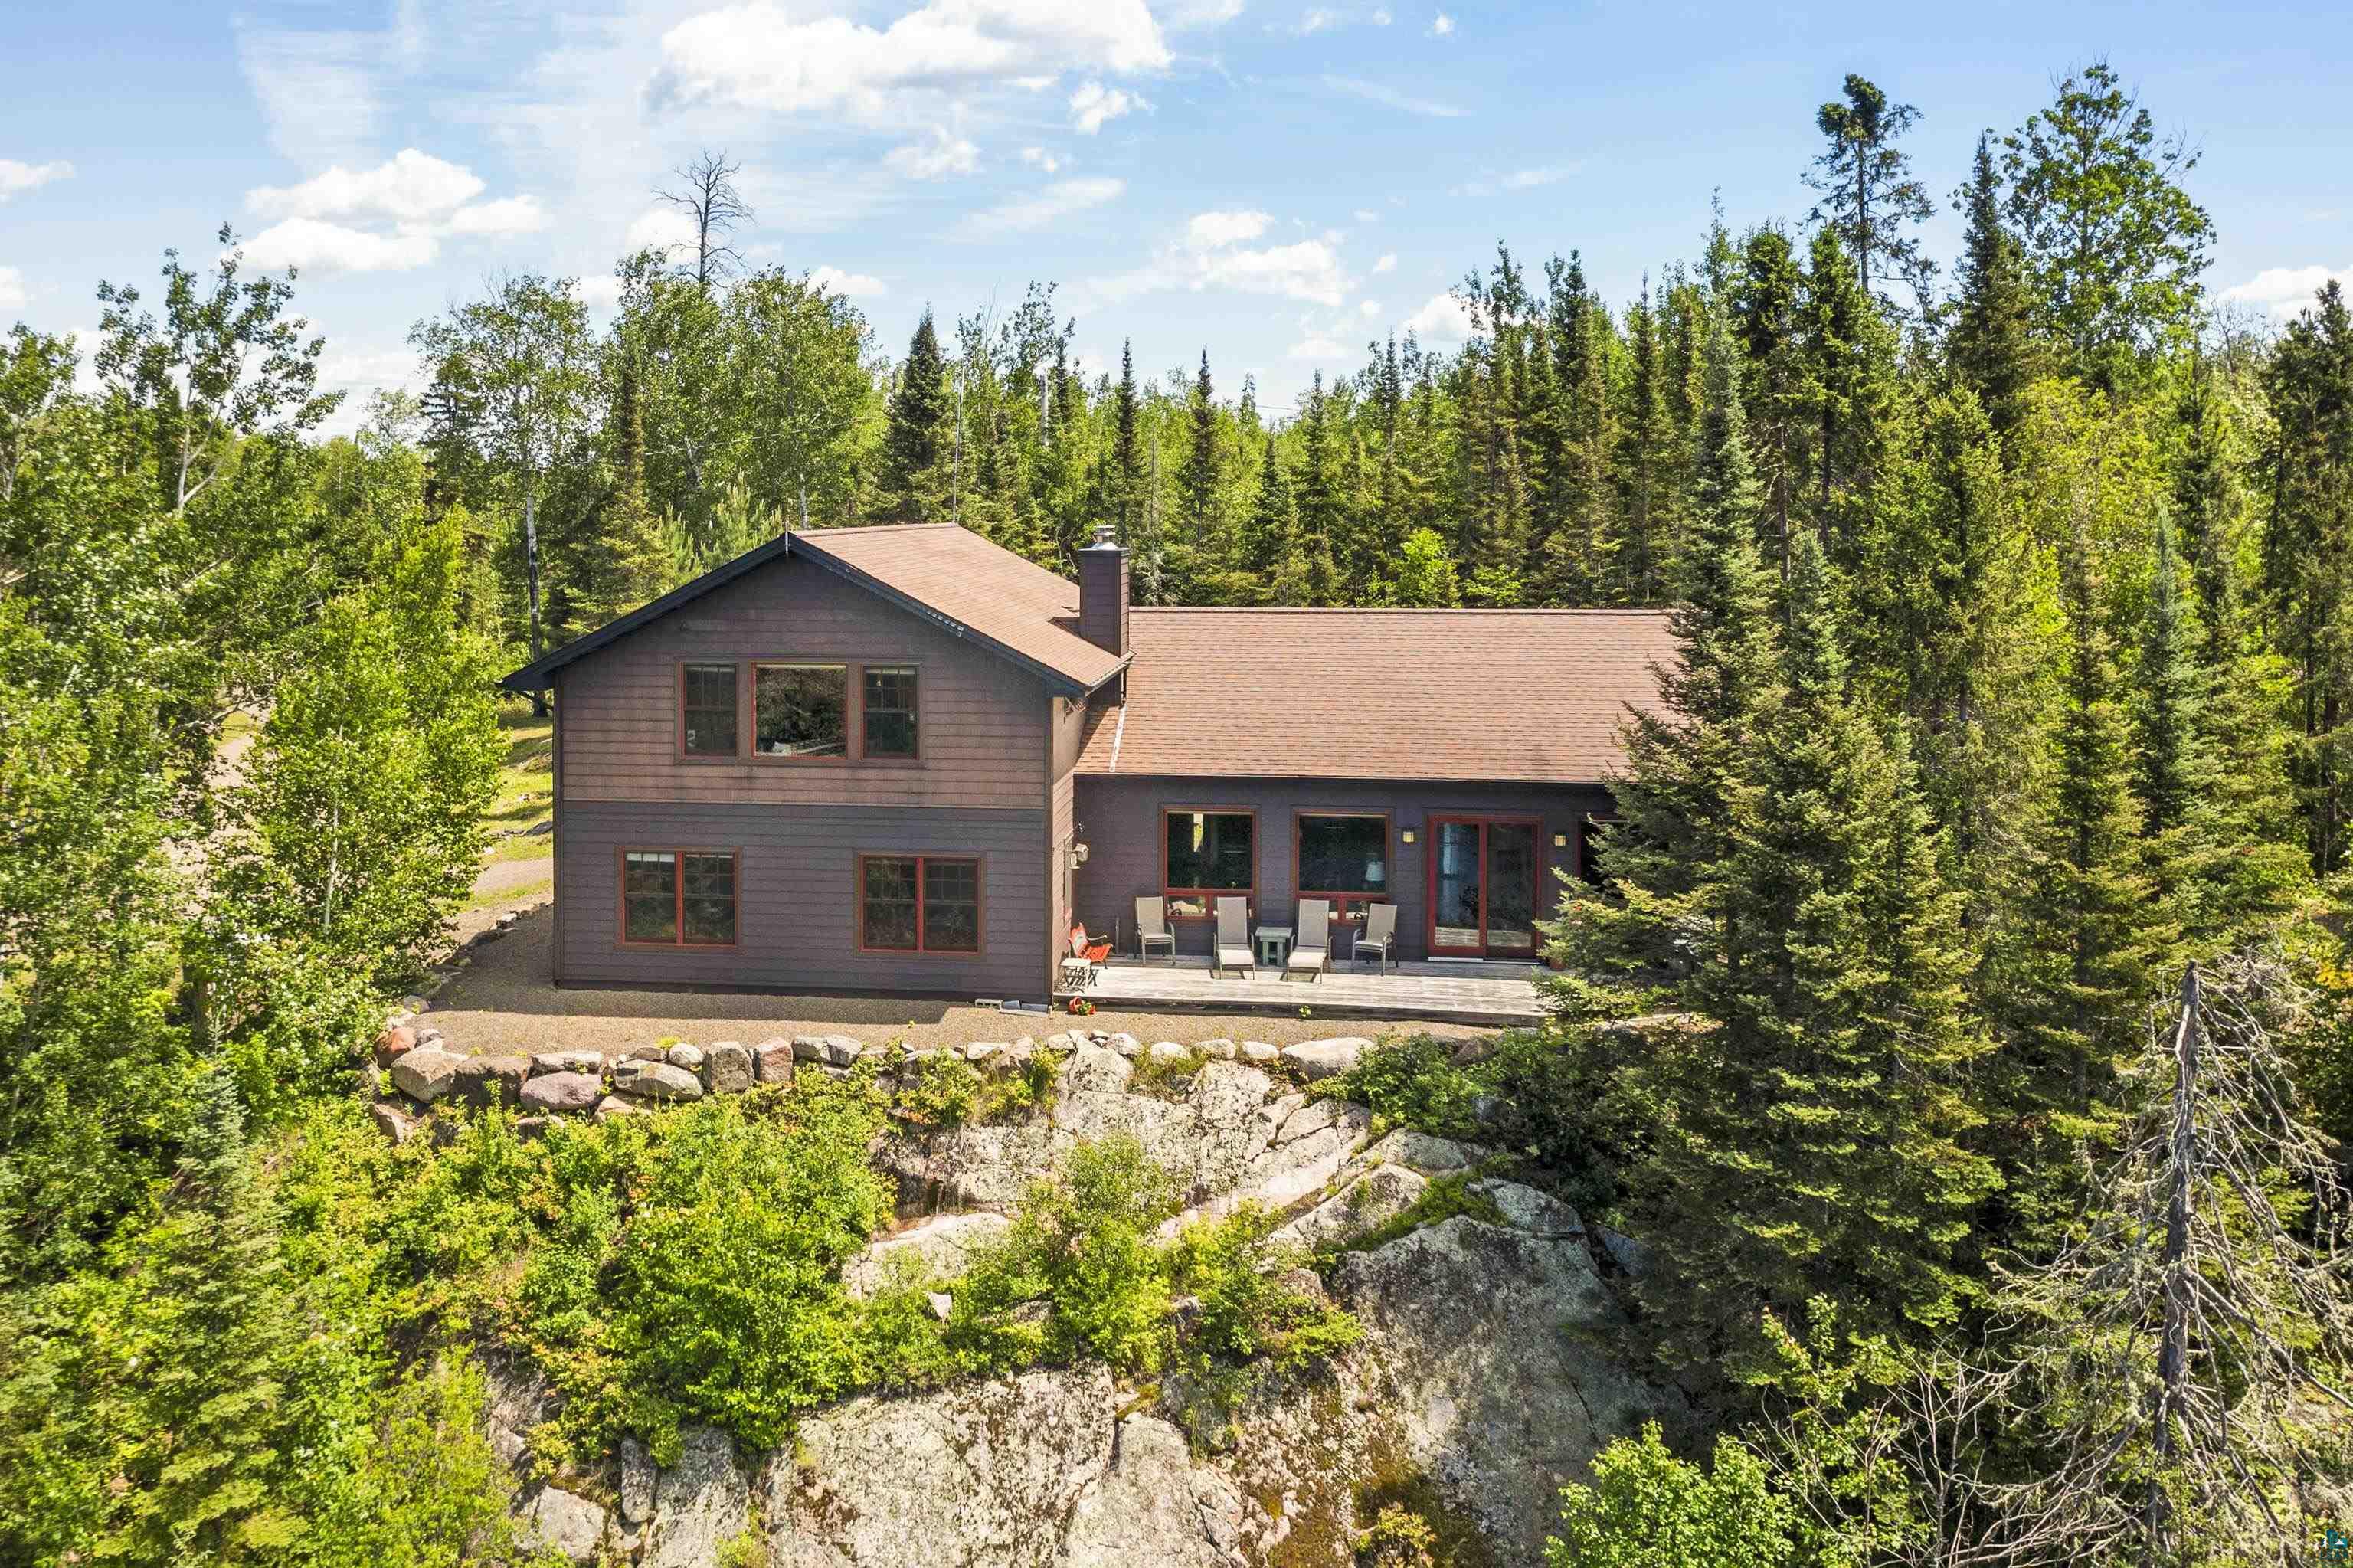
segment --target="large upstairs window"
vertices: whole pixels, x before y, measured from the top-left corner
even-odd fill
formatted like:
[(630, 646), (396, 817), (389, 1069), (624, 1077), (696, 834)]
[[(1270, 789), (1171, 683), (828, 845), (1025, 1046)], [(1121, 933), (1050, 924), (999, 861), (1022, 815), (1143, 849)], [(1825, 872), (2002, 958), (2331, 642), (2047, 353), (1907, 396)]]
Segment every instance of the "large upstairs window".
[(761, 663), (754, 667), (754, 750), (760, 757), (812, 759), (833, 759), (847, 757), (848, 669), (840, 664)]
[(731, 663), (689, 662), (682, 666), (681, 748), (687, 757), (733, 757), (738, 749), (737, 665)]
[(913, 759), (918, 754), (917, 671), (914, 666), (870, 664), (863, 667), (861, 712), (863, 756), (868, 758)]

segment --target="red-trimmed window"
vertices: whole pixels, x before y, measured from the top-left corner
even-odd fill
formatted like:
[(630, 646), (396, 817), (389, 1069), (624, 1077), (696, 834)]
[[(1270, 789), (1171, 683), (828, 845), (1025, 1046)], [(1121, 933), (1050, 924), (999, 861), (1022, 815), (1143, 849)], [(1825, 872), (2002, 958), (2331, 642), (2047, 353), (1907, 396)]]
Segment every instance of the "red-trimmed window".
[(628, 850), (622, 853), (622, 940), (628, 944), (719, 947), (733, 946), (737, 939), (737, 892), (736, 856), (732, 853)]
[(861, 712), (862, 756), (868, 758), (913, 759), (918, 754), (918, 672), (914, 666), (869, 664), (863, 667)]
[(1171, 810), (1164, 811), (1164, 889), (1171, 918), (1200, 918), (1213, 916), (1217, 896), (1253, 893), (1255, 870), (1255, 815), (1249, 811)]
[(737, 755), (739, 719), (736, 664), (691, 662), (682, 666), (681, 693), (681, 748), (689, 757), (732, 757)]
[(1301, 813), (1296, 820), (1295, 891), (1298, 897), (1329, 900), (1335, 918), (1360, 922), (1368, 905), (1390, 901), (1388, 819), (1383, 814)]
[(754, 666), (754, 753), (760, 757), (798, 759), (841, 759), (848, 756), (848, 669), (842, 664), (759, 663)]
[(968, 856), (868, 855), (860, 858), (860, 946), (873, 951), (975, 953), (980, 951), (982, 906), (980, 861)]

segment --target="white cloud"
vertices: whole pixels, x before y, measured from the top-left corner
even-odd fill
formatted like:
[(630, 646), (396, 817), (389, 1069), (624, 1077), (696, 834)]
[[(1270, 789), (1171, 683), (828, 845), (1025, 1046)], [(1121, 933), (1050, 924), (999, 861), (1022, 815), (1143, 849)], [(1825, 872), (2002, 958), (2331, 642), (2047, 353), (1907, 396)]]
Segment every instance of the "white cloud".
[(0, 266), (0, 308), (19, 308), (27, 302), (28, 296), (21, 269), (11, 266)]
[(1040, 168), (1050, 175), (1063, 167), (1064, 161), (1060, 156), (1037, 145), (1022, 148), (1020, 154), (1021, 161), (1026, 164)]
[(1432, 296), (1401, 325), (1426, 344), (1461, 343), (1469, 337), (1471, 329), (1469, 309), (1463, 302), (1451, 293), (1440, 293)]
[(1292, 30), (1299, 36), (1308, 36), (1338, 25), (1343, 19), (1339, 14), (1327, 8), (1316, 7), (1306, 12)]
[(1378, 220), (1379, 213), (1368, 208), (1356, 208), (1353, 213), (1354, 220), (1360, 223), (1371, 223)]
[(1572, 171), (1569, 167), (1550, 166), (1519, 170), (1504, 176), (1500, 183), (1505, 190), (1514, 190), (1533, 188), (1556, 183)]
[(1348, 349), (1330, 337), (1321, 334), (1314, 334), (1289, 348), (1287, 356), (1293, 359), (1336, 359), (1348, 355)]
[(811, 284), (847, 298), (877, 297), (887, 295), (890, 290), (881, 279), (870, 274), (848, 272), (829, 265), (817, 267), (808, 276)]
[(470, 170), (409, 147), (375, 167), (356, 169), (335, 165), (296, 185), (256, 187), (246, 194), (245, 209), (261, 218), (278, 219), (245, 244), (249, 261), (267, 269), (294, 266), (321, 270), (406, 270), (434, 261), (444, 238), (525, 235), (546, 228), (550, 219), (534, 197), (513, 196), (476, 203), (485, 183)]
[(2265, 269), (2247, 282), (2224, 290), (2222, 300), (2260, 307), (2274, 318), (2290, 318), (2313, 302), (2313, 296), (2332, 279), (2353, 290), (2353, 263), (2337, 270), (2319, 265)]
[(1326, 73), (1318, 79), (1327, 90), (1362, 99), (1378, 105), (1418, 116), (1439, 118), (1463, 118), (1469, 113), (1467, 110), (1440, 101), (1414, 97), (1383, 84), (1362, 79)]
[(954, 233), (964, 238), (977, 238), (1036, 229), (1117, 199), (1125, 191), (1124, 180), (1109, 177), (1090, 177), (1056, 182), (1033, 196), (1018, 197), (994, 207), (968, 215), (955, 226)]
[(931, 141), (909, 143), (892, 150), (883, 158), (885, 167), (903, 177), (923, 180), (938, 180), (953, 175), (969, 175), (978, 168), (978, 149), (971, 141), (954, 135), (942, 127), (934, 127)]
[(1456, 25), (1454, 19), (1449, 15), (1441, 11), (1436, 15), (1429, 29), (1430, 36), (1442, 37), (1450, 36), (1454, 32)]
[(797, 21), (775, 0), (748, 0), (693, 16), (669, 29), (660, 39), (660, 62), (646, 91), (655, 107), (711, 103), (784, 112), (846, 112), (878, 122), (903, 117), (903, 95), (1031, 80), (1066, 69), (1106, 70), (1122, 74), (1160, 69), (1172, 57), (1145, 0), (933, 0), (881, 29), (838, 16)]
[(1359, 313), (1367, 318), (1377, 316), (1381, 308), (1378, 302), (1369, 299), (1360, 302)]
[(612, 274), (586, 276), (578, 281), (577, 291), (584, 303), (596, 309), (617, 308), (622, 297), (623, 288), (621, 279)]
[(371, 271), (411, 270), (430, 263), (438, 253), (438, 239), (428, 232), (405, 231), (385, 234), (310, 217), (293, 217), (271, 226), (241, 244), (247, 263), (264, 270), (299, 268), (313, 271)]
[(1395, 270), (1398, 260), (1395, 253), (1384, 253), (1373, 264), (1371, 270), (1375, 275), (1386, 274)]
[(1262, 235), (1272, 220), (1269, 214), (1254, 211), (1214, 211), (1197, 215), (1187, 225), (1187, 243), (1197, 249), (1208, 249), (1257, 238)]
[(667, 256), (682, 249), (691, 249), (697, 245), (697, 231), (692, 218), (682, 209), (667, 204), (646, 208), (630, 225), (624, 237), (624, 251), (632, 254), (644, 249), (658, 249)]
[(245, 203), (248, 212), (269, 218), (383, 217), (414, 222), (432, 218), (458, 207), (481, 192), (485, 184), (469, 169), (408, 148), (375, 168), (354, 171), (337, 165), (295, 187), (259, 187), (248, 193)]
[(527, 196), (469, 204), (448, 216), (446, 232), (460, 236), (505, 236), (537, 232), (548, 227), (549, 217), (534, 197)]
[(1261, 236), (1273, 220), (1265, 213), (1244, 211), (1198, 214), (1187, 225), (1181, 238), (1141, 267), (1125, 273), (1092, 281), (1091, 287), (1113, 302), (1156, 291), (1223, 289), (1297, 300), (1335, 308), (1345, 303), (1349, 280), (1329, 237), (1253, 249), (1246, 243)]
[(72, 164), (63, 161), (54, 161), (39, 164), (33, 164), (16, 160), (0, 158), (0, 204), (16, 196), (56, 180), (70, 177), (74, 172)]
[(1306, 11), (1288, 30), (1295, 36), (1310, 36), (1345, 26), (1362, 25), (1376, 26), (1388, 26), (1394, 19), (1387, 6), (1377, 6), (1367, 11), (1316, 6)]
[(1093, 135), (1109, 121), (1122, 117), (1134, 111), (1151, 107), (1145, 101), (1121, 89), (1107, 89), (1101, 81), (1090, 80), (1074, 91), (1070, 100), (1072, 127), (1082, 134)]
[(1240, 15), (1244, 7), (1244, 0), (1177, 0), (1176, 4), (1161, 7), (1164, 18), (1170, 26), (1181, 29), (1212, 26), (1227, 22)]

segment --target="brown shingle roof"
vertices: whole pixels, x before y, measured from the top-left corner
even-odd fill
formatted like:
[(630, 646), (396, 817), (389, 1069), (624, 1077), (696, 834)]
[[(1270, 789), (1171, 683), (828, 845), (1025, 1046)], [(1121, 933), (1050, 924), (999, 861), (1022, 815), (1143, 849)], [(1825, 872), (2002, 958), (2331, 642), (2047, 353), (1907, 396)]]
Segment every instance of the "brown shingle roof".
[(793, 535), (794, 547), (828, 558), (1029, 660), (1090, 690), (1114, 673), (1122, 662), (1120, 657), (1077, 635), (1078, 591), (1076, 585), (955, 524), (910, 524), (806, 531)]
[(1657, 705), (1656, 667), (1677, 657), (1667, 612), (1626, 610), (1198, 609), (1135, 609), (1124, 708), (1106, 705), (1092, 717), (1077, 768), (1081, 773), (1591, 782), (1606, 779), (1623, 760), (1617, 736), (1629, 705)]

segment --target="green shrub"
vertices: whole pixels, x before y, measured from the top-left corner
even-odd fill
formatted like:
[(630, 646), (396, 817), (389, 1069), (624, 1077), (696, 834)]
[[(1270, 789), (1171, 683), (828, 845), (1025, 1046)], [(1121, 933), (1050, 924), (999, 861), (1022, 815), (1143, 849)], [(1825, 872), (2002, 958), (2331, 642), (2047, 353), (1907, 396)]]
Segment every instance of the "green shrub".
[(1664, 1446), (1657, 1423), (1650, 1423), (1637, 1439), (1617, 1438), (1593, 1461), (1595, 1484), (1564, 1487), (1560, 1534), (1546, 1542), (1547, 1568), (1683, 1568), (1701, 1563), (1741, 1563), (1755, 1568), (1776, 1568), (1793, 1560), (1796, 1510), (1771, 1486), (1764, 1462), (1743, 1443), (1728, 1436), (1718, 1439), (1711, 1470), (1678, 1458)]
[(1597, 1212), (1607, 1211), (1621, 1195), (1620, 1173), (1641, 1149), (1649, 1123), (1619, 1081), (1610, 1047), (1593, 1026), (1556, 1022), (1497, 1034), (1486, 1059), (1460, 1067), (1453, 1064), (1462, 1042), (1426, 1036), (1409, 1038), (1366, 1054), (1355, 1070), (1315, 1086), (1311, 1093), (1366, 1104), (1380, 1127), (1404, 1126), (1438, 1136), (1508, 1149), (1522, 1157), (1571, 1203)]
[(1328, 1251), (1327, 1257), (1342, 1251), (1366, 1251), (1376, 1249), (1419, 1229), (1463, 1215), (1489, 1224), (1503, 1225), (1502, 1214), (1491, 1199), (1470, 1190), (1476, 1175), (1468, 1171), (1433, 1178), (1421, 1194), (1406, 1209), (1382, 1224)]
[(1302, 1261), (1301, 1255), (1276, 1253), (1269, 1242), (1282, 1217), (1255, 1203), (1245, 1203), (1225, 1218), (1186, 1225), (1171, 1248), (1170, 1273), (1174, 1290), (1198, 1302), (1185, 1346), (1194, 1359), (1263, 1360), (1286, 1371), (1345, 1349), (1362, 1336), (1357, 1320), (1313, 1293), (1283, 1282), (1285, 1269)]

